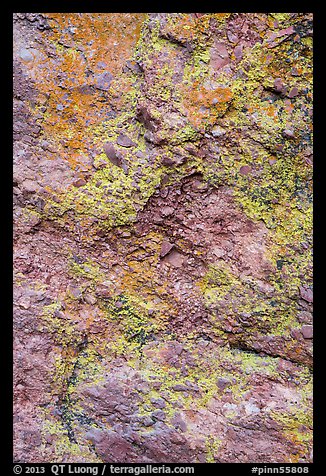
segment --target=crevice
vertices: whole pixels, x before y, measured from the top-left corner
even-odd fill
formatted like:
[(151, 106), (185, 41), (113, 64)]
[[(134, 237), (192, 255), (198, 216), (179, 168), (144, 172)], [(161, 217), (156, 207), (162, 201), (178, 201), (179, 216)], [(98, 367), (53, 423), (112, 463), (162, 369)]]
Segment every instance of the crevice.
[(268, 357), (275, 358), (275, 359), (279, 358), (292, 364), (297, 365), (301, 367), (309, 369), (311, 372), (312, 368), (312, 363), (311, 365), (305, 364), (300, 361), (292, 360), (278, 353), (270, 353), (259, 350), (259, 351), (250, 347), (246, 346), (242, 343), (242, 346), (238, 343), (232, 344), (234, 343), (229, 343), (230, 349), (232, 350), (236, 350), (240, 352), (244, 352), (248, 354), (256, 355), (260, 357)]
[(77, 379), (78, 366), (80, 357), (88, 345), (88, 337), (89, 336), (85, 335), (82, 341), (77, 344), (77, 355), (73, 367), (71, 374), (67, 377), (66, 381), (65, 390), (59, 397), (57, 404), (58, 411), (64, 427), (66, 429), (69, 441), (72, 443), (78, 443), (73, 428), (73, 421), (76, 416), (72, 409), (73, 403), (69, 394), (70, 387), (76, 383)]

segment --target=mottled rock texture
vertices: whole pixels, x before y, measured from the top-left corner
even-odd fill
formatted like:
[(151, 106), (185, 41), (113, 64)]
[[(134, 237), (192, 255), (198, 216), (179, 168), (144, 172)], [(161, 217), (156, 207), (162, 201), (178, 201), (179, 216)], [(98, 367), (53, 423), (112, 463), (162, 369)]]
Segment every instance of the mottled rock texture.
[(14, 255), (15, 270), (14, 298), (14, 449), (16, 462), (312, 462), (311, 430), (312, 294), (312, 19), (310, 14), (259, 14), (255, 13), (173, 14), (18, 13), (14, 15)]

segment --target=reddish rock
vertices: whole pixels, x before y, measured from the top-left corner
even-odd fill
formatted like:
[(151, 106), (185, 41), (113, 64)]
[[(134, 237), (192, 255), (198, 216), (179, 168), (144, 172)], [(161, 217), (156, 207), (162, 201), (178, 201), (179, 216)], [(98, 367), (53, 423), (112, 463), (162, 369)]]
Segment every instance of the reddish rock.
[(177, 251), (175, 250), (171, 250), (164, 258), (165, 262), (166, 262), (172, 265), (173, 266), (178, 268), (183, 266), (185, 260), (185, 256)]
[(228, 51), (224, 43), (220, 43), (219, 42), (215, 43), (211, 50), (210, 58), (211, 56), (210, 62), (211, 66), (215, 69), (218, 70), (230, 63), (230, 59), (229, 56)]
[(165, 256), (173, 249), (174, 245), (174, 244), (167, 241), (163, 241), (162, 244), (160, 253), (160, 257), (164, 257)]
[(300, 293), (301, 298), (310, 303), (314, 302), (313, 301), (313, 293), (312, 289), (309, 288), (305, 286), (301, 286), (299, 287)]
[(304, 338), (307, 339), (312, 339), (313, 337), (313, 326), (311, 325), (303, 325), (301, 329), (301, 332)]
[(285, 84), (284, 86), (283, 82), (281, 78), (276, 78), (274, 81), (274, 85), (273, 85), (276, 92), (281, 93), (285, 93), (286, 89)]
[(312, 316), (311, 312), (303, 311), (302, 311), (298, 313), (297, 318), (300, 321), (298, 322), (302, 322), (310, 324), (312, 323)]

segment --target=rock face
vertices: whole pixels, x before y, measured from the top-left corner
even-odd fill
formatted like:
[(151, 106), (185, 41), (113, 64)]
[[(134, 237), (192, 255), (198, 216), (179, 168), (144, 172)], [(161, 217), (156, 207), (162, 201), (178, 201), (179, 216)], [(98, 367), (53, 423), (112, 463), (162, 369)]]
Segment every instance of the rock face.
[(14, 446), (16, 462), (265, 462), (312, 462), (312, 277), (312, 19), (310, 14), (287, 13), (175, 14), (16, 13), (14, 19), (14, 255), (15, 272), (14, 301)]

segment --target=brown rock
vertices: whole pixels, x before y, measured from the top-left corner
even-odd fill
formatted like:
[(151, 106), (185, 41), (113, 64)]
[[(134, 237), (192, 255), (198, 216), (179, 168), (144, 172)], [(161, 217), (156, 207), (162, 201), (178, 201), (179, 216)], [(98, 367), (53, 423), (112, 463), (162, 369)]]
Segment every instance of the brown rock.
[(240, 169), (240, 173), (243, 175), (248, 175), (251, 171), (251, 167), (247, 165), (243, 166)]
[(122, 160), (120, 155), (116, 150), (112, 143), (107, 142), (109, 143), (104, 144), (103, 148), (107, 156), (112, 163), (117, 166), (120, 167), (122, 166)]

